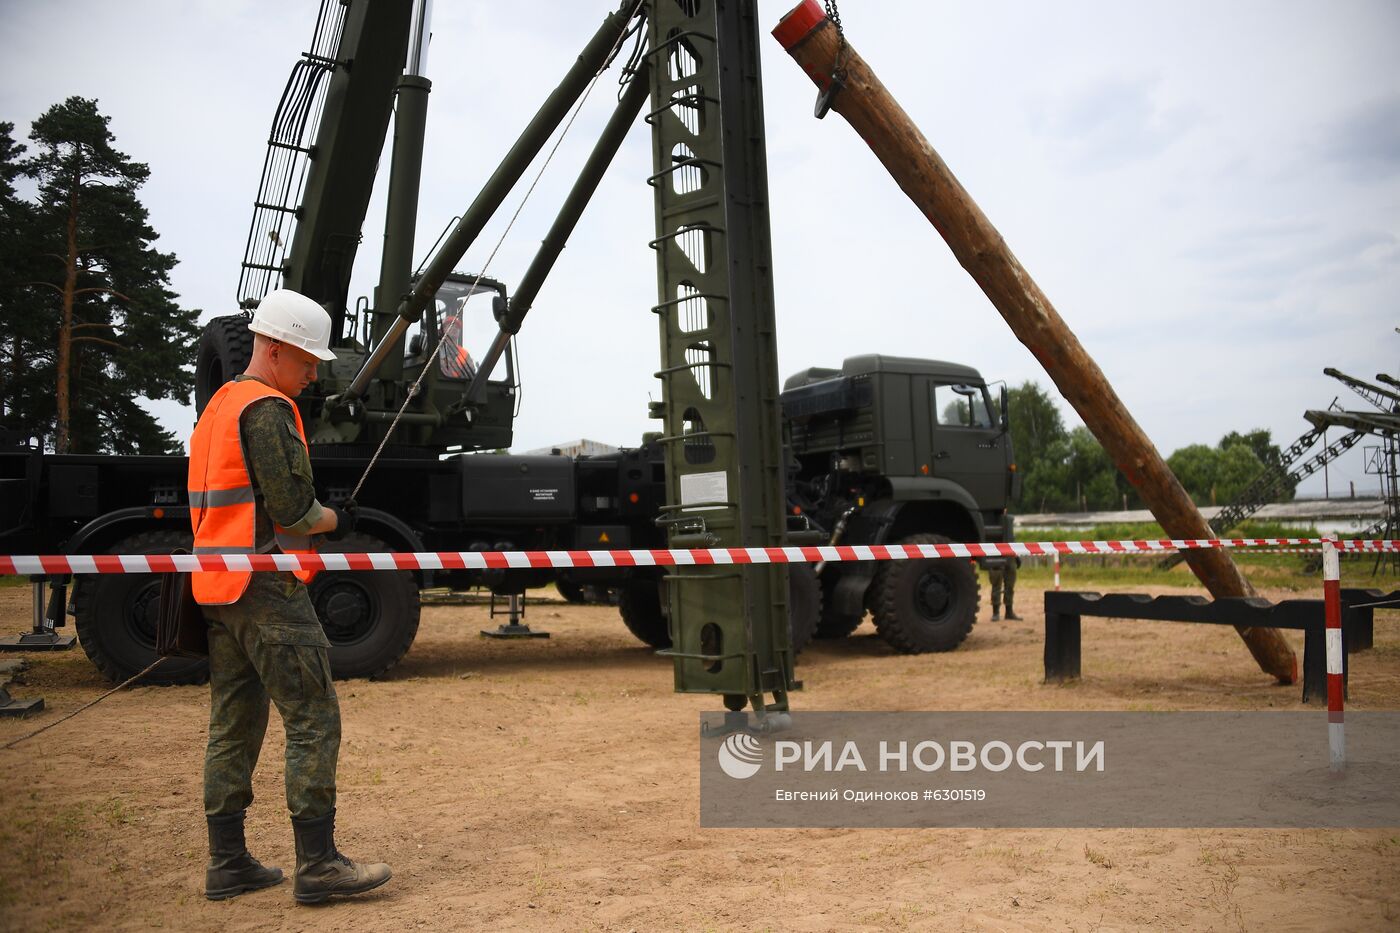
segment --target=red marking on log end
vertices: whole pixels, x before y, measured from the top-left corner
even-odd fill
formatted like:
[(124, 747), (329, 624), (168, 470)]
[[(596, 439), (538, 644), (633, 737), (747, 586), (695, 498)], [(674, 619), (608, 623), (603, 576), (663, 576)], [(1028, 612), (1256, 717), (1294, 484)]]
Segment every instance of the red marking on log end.
[(785, 50), (790, 50), (806, 37), (827, 18), (821, 5), (814, 0), (805, 0), (783, 16), (776, 27), (772, 30), (772, 34)]

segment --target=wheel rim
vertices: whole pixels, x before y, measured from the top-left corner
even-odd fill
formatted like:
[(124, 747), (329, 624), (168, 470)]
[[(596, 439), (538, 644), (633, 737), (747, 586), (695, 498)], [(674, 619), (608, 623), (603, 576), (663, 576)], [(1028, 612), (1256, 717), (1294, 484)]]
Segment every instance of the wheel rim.
[(313, 595), (313, 606), (332, 645), (345, 646), (364, 640), (375, 628), (379, 614), (379, 604), (374, 592), (352, 577), (338, 577), (321, 585)]
[(127, 632), (133, 641), (154, 651), (156, 647), (156, 635), (159, 611), (159, 582), (152, 582), (139, 589), (127, 604), (127, 611), (124, 616)]
[(915, 603), (920, 615), (931, 621), (935, 621), (946, 615), (954, 602), (954, 593), (952, 581), (941, 570), (927, 570), (920, 576), (915, 585)]

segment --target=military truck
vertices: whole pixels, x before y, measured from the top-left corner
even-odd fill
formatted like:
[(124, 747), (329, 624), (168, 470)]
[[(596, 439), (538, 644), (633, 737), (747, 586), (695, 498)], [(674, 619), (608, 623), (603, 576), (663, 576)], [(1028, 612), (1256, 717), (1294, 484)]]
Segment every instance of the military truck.
[[(951, 363), (867, 354), (847, 359), (840, 369), (809, 368), (788, 379), (781, 397), (789, 443), (788, 505), (809, 540), (855, 545), (1011, 539), (1012, 523), (1005, 510), (1017, 480), (1006, 424), (1004, 391), (996, 406), (977, 370)], [(366, 484), (358, 532), (332, 547), (344, 551), (456, 551), (665, 547), (656, 519), (663, 490), (661, 446), (645, 444), (601, 457), (515, 456), (487, 453), (447, 455), (412, 447), (390, 447)], [(54, 455), (17, 447), (0, 453), (0, 486), (5, 504), (0, 546), (7, 553), (163, 553), (190, 545), (185, 457)], [(418, 627), (420, 587), (485, 587), (498, 594), (518, 594), (553, 582), (613, 588), (624, 624), (642, 641), (660, 649), (670, 644), (661, 571), (593, 568), (557, 572), (541, 569), (424, 572), (322, 573), (311, 583), (311, 597), (332, 644), (332, 664), (337, 676), (370, 676), (387, 671), (408, 651)], [(952, 560), (799, 564), (789, 592), (793, 643), (848, 636), (869, 610), (879, 634), (899, 652), (948, 651), (963, 641), (975, 622), (980, 592), (974, 562)], [(147, 575), (79, 576), (68, 606), (90, 659), (114, 681), (137, 672), (153, 660), (156, 580)], [(249, 350), (245, 319), (237, 315), (212, 320), (201, 339), (200, 374), (205, 380), (242, 371)], [(365, 466), (363, 456), (347, 456), (334, 445), (311, 445), (320, 495), (330, 498), (347, 493)], [(154, 682), (195, 682), (205, 675), (202, 662), (171, 659), (151, 676)], [(67, 579), (52, 578), (48, 618), (63, 625)], [(515, 370), (506, 365), (500, 391), (518, 391)], [(489, 295), (505, 290), (493, 281)]]
[[(781, 400), (795, 471), (791, 477), (789, 498), (821, 527), (832, 530), (832, 542), (851, 545), (1012, 540), (1012, 517), (1006, 512), (1018, 483), (1008, 428), (1005, 386), (995, 405), (978, 371), (955, 363), (877, 355), (849, 357), (840, 369), (810, 368), (787, 379)], [(980, 594), (975, 567), (970, 560), (838, 562), (819, 567), (823, 598), (817, 637), (842, 638), (856, 628), (868, 609), (881, 636), (899, 652), (950, 651), (963, 641), (975, 623)]]

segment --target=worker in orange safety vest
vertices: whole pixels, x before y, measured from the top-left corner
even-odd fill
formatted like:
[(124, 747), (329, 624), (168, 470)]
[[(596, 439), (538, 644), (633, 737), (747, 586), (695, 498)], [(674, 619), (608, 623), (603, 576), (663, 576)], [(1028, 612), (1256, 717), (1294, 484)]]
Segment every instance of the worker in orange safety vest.
[[(276, 705), (286, 732), (285, 781), (296, 846), (295, 899), (306, 904), (377, 888), (391, 877), (388, 865), (355, 863), (335, 849), (334, 829), (340, 714), (328, 658), (329, 643), (306, 590), (313, 573), (231, 571), (193, 573), (192, 590), (208, 622), (211, 710), (204, 778), (204, 800), (210, 844), (205, 896), (219, 900), (282, 882), (282, 870), (263, 866), (246, 850), (244, 815), (252, 799), (251, 777), (262, 745), (271, 703)], [(252, 358), (245, 372), (222, 386), (206, 404), (190, 440), (189, 494), (196, 555), (310, 552), (315, 534), (339, 539), (353, 530), (357, 513), (353, 501), (331, 506), (317, 501), (303, 424), (293, 399), (317, 378), (318, 362), (332, 359), (330, 316), (313, 299), (281, 288), (263, 298), (248, 327), (254, 333)]]

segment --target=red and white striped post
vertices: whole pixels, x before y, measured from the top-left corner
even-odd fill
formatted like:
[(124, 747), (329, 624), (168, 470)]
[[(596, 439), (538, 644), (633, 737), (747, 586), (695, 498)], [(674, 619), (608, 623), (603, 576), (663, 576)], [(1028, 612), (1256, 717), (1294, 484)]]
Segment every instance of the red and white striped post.
[(1061, 586), (1060, 581), (1060, 553), (1056, 551), (1053, 558), (1054, 576), (1054, 590), (1059, 591)]
[(1335, 539), (1325, 536), (1322, 541), (1328, 705), (1328, 733), (1330, 770), (1338, 772), (1345, 770), (1344, 705), (1344, 659), (1341, 620), (1339, 554)]

